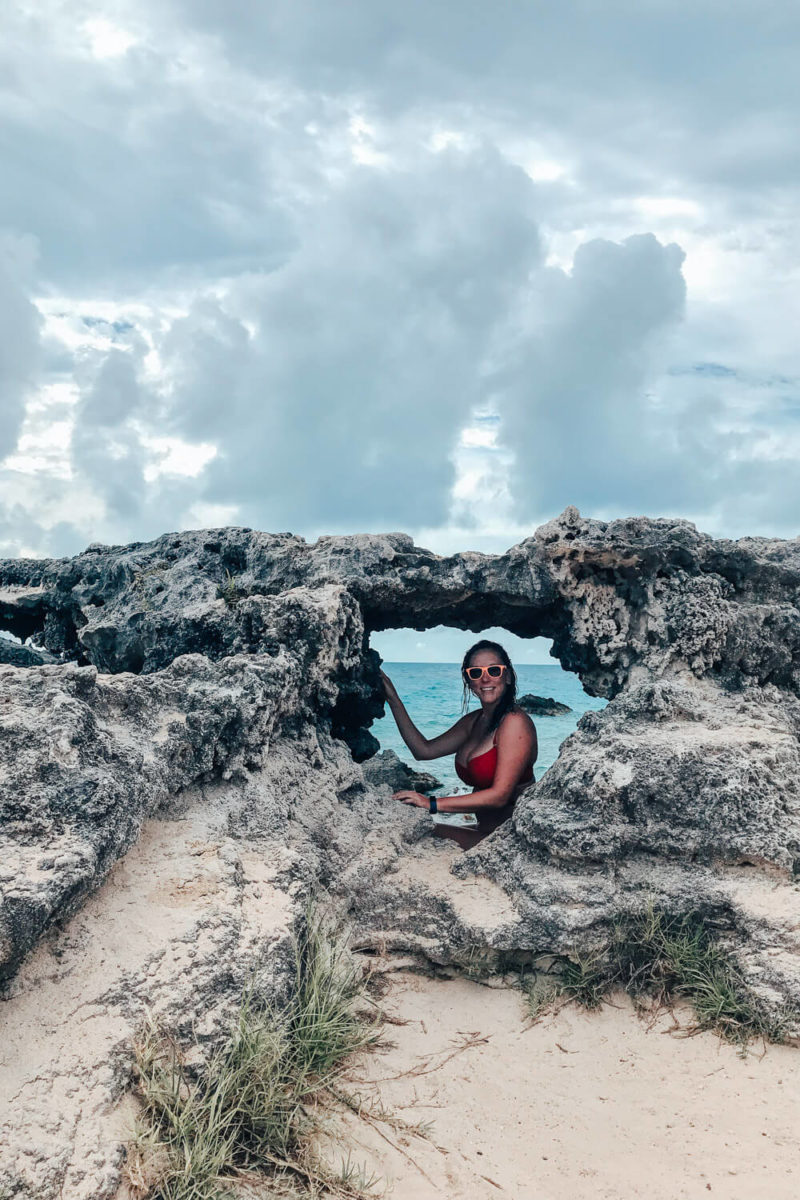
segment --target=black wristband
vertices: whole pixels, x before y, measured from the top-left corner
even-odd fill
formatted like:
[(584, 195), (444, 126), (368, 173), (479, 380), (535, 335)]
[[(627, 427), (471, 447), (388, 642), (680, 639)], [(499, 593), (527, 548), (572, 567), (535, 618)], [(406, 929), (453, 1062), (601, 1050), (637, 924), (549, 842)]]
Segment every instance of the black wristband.
[(429, 812), (432, 814), (436, 814), (438, 810), (437, 801), (435, 797), (429, 797)]

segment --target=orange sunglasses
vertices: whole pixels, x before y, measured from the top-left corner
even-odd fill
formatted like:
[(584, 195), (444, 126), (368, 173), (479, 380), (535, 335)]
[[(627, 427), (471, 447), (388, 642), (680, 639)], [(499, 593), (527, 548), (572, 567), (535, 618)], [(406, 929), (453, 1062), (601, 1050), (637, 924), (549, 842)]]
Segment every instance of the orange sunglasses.
[(500, 678), (507, 669), (505, 665), (493, 664), (487, 667), (479, 667), (477, 666), (465, 668), (465, 673), (470, 680), (477, 681), (485, 674), (493, 678)]

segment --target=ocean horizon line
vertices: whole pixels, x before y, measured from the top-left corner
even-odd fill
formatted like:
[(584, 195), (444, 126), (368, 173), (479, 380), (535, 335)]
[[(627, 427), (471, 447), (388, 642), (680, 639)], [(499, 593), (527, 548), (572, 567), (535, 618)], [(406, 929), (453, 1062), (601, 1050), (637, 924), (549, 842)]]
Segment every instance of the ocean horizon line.
[[(410, 665), (451, 666), (460, 667), (460, 661), (456, 660), (396, 660), (382, 659), (381, 661), (391, 666), (400, 665)], [(551, 666), (560, 666), (560, 663), (554, 659), (552, 663), (529, 663), (517, 661), (516, 666), (525, 667), (535, 667), (548, 668)]]

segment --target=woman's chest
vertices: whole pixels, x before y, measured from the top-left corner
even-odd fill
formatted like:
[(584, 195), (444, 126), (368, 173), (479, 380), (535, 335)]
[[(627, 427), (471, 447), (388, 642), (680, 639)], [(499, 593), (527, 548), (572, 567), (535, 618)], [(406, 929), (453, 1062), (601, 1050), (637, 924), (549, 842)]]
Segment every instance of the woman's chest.
[(477, 739), (471, 738), (460, 747), (456, 756), (457, 761), (466, 766), (472, 759), (482, 757), (495, 748), (494, 742), (492, 737), (487, 735)]

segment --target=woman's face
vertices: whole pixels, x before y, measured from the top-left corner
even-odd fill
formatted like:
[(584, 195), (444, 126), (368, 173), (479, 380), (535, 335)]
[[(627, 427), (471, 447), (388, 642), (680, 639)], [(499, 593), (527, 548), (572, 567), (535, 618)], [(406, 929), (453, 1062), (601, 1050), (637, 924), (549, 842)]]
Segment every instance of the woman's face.
[[(508, 685), (507, 677), (508, 673), (507, 668), (499, 678), (493, 678), (485, 673), (477, 680), (473, 680), (467, 677), (467, 684), (474, 695), (484, 704), (489, 704), (499, 700), (504, 693)], [(474, 654), (467, 665), (471, 667), (488, 667), (492, 665), (505, 665), (495, 651), (481, 650)]]

